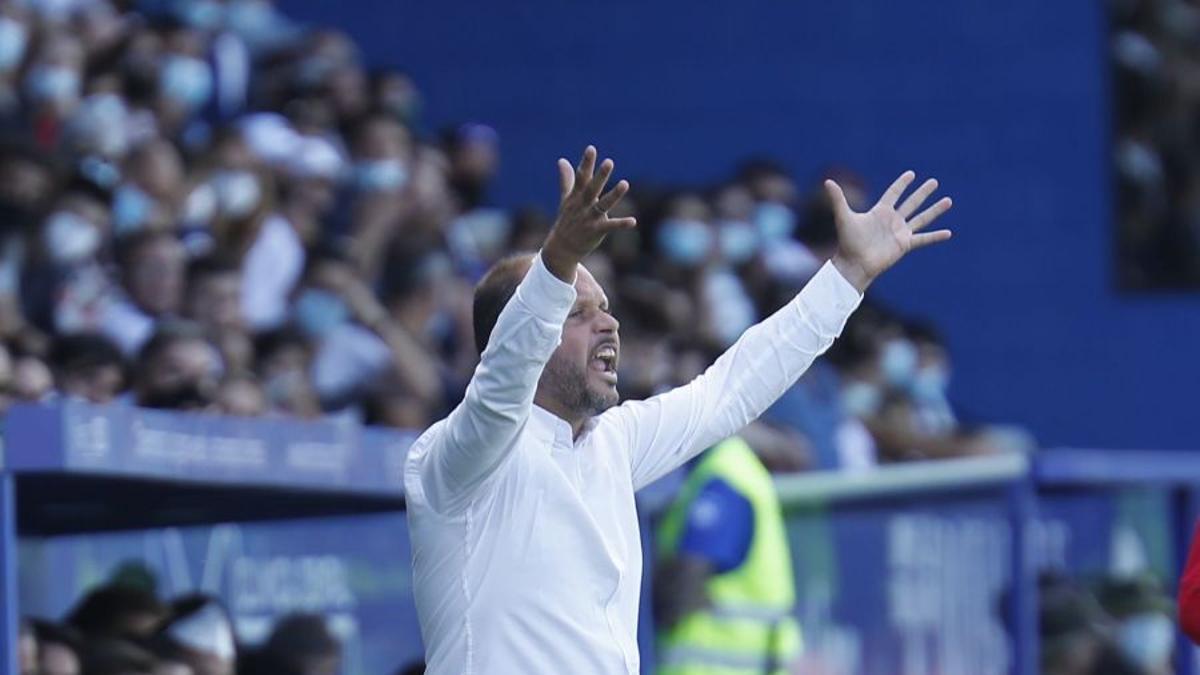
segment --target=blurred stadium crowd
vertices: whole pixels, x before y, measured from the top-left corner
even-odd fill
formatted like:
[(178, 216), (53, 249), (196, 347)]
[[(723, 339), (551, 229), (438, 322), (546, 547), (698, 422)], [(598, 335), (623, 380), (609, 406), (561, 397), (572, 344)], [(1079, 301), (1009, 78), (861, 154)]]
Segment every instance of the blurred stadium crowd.
[[(473, 122), (432, 134), (421, 125), (421, 95), (402, 70), (368, 70), (345, 34), (297, 25), (266, 0), (0, 0), (0, 395), (4, 404), (57, 397), (236, 415), (347, 415), (371, 424), (421, 429), (459, 400), (477, 358), (470, 317), (472, 285), (494, 260), (511, 251), (537, 248), (553, 220), (537, 207), (504, 211), (489, 202), (489, 184), (500, 166), (500, 139), (492, 128)], [(835, 221), (818, 183), (800, 184), (777, 164), (749, 159), (727, 181), (698, 190), (637, 182), (622, 208), (642, 225), (612, 238), (587, 264), (606, 289), (622, 325), (621, 383), (625, 397), (640, 398), (689, 381), (744, 330), (788, 300), (836, 249)], [(1031, 446), (1023, 435), (968, 422), (948, 402), (951, 356), (934, 327), (874, 305), (858, 312), (833, 350), (745, 436), (774, 470), (863, 469), (881, 462), (981, 454)], [(28, 645), (40, 644), (43, 675), (78, 672), (46, 665), (53, 654), (69, 650), (89, 664), (120, 660), (151, 665), (90, 672), (224, 673), (186, 660), (176, 671), (163, 665), (177, 644), (211, 644), (223, 654), (227, 617), (211, 599), (189, 598), (162, 605), (147, 593), (113, 586), (90, 595), (63, 625), (28, 623)], [(869, 191), (861, 177), (833, 168), (853, 207), (864, 207)], [(309, 618), (299, 617), (278, 627), (280, 645), (295, 631), (317, 631)], [(550, 157), (545, 182), (554, 183)]]
[(321, 616), (296, 613), (282, 618), (262, 645), (252, 649), (238, 648), (232, 620), (218, 600), (201, 594), (187, 595), (168, 602), (160, 601), (154, 591), (153, 579), (135, 566), (127, 566), (107, 585), (100, 586), (84, 597), (61, 624), (33, 620), (22, 623), (18, 646), (20, 675), (233, 675), (337, 675), (341, 670), (341, 647)]
[(1119, 0), (1112, 2), (1115, 109), (1114, 118), (1118, 237), (1118, 280), (1124, 288), (1192, 288), (1200, 286), (1200, 166), (1196, 151), (1200, 142), (1200, 7), (1183, 0)]

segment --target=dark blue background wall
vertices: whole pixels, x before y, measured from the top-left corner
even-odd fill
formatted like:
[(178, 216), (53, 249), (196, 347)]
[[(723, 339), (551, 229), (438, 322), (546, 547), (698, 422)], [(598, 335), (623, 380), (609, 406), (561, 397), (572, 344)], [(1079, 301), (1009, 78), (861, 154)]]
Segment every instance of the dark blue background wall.
[(477, 118), (499, 129), (506, 159), (496, 195), (502, 203), (554, 199), (553, 159), (592, 142), (616, 158), (622, 175), (698, 182), (723, 176), (746, 154), (773, 153), (804, 178), (832, 161), (863, 170), (878, 192), (903, 168), (937, 176), (958, 204), (949, 220), (958, 237), (948, 246), (914, 255), (871, 292), (904, 310), (930, 315), (946, 330), (958, 363), (953, 393), (965, 408), (985, 417), (1028, 424), (1044, 443), (1116, 447), (1198, 447), (1195, 386), (1200, 382), (1200, 299), (1195, 296), (1120, 296), (1113, 291), (1111, 268), (1105, 4), (1096, 0), (784, 2), (753, 1), (576, 3), (533, 0), (513, 3), (286, 0), (283, 7), (300, 19), (341, 26), (359, 40), (372, 63), (399, 65), (413, 73), (426, 96), (427, 119), (436, 124)]

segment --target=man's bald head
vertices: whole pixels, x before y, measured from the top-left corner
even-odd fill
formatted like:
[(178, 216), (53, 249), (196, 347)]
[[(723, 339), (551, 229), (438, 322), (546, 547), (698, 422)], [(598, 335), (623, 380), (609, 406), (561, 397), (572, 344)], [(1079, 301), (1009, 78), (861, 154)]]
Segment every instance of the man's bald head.
[(475, 287), (473, 303), (473, 323), (475, 343), (478, 352), (482, 354), (501, 312), (515, 293), (518, 286), (528, 272), (536, 254), (531, 252), (522, 252), (507, 256), (494, 264)]

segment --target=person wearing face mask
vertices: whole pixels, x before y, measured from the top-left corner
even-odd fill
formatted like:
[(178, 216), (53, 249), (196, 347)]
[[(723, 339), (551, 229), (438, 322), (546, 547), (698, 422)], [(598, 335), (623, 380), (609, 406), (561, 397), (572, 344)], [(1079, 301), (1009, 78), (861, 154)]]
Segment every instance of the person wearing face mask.
[(906, 335), (914, 346), (917, 357), (915, 369), (908, 387), (918, 427), (931, 434), (951, 434), (958, 428), (958, 421), (947, 395), (951, 369), (948, 350), (933, 326), (927, 322), (913, 321), (906, 325)]
[(312, 369), (314, 383), (326, 409), (337, 409), (360, 394), (374, 382), (389, 374), (396, 376), (419, 398), (431, 406), (440, 406), (442, 394), (442, 381), (436, 366), (437, 360), (421, 343), (390, 316), (385, 308), (341, 256), (329, 254), (312, 261), (295, 301), (294, 322), (317, 346)]
[(19, 89), (17, 74), (24, 59), (30, 38), (29, 26), (23, 15), (9, 3), (0, 12), (0, 120), (16, 117), (19, 101)]
[(57, 146), (64, 121), (68, 118), (80, 100), (82, 89), (82, 72), (84, 65), (84, 55), (81, 45), (71, 35), (61, 32), (51, 32), (41, 38), (37, 51), (32, 56), (23, 76), (22, 89), (35, 142), (44, 149), (51, 149)]
[(342, 197), (346, 203), (334, 211), (345, 215), (335, 219), (334, 227), (340, 235), (349, 237), (352, 255), (366, 275), (374, 277), (382, 268), (383, 257), (396, 237), (399, 223), (410, 217), (414, 200), (409, 198), (415, 187), (413, 180), (414, 145), (410, 132), (390, 115), (375, 111), (354, 124), (349, 138), (352, 163), (346, 174), (346, 189)]
[(207, 128), (199, 117), (200, 113), (207, 109), (212, 99), (215, 86), (213, 69), (208, 60), (210, 37), (208, 31), (175, 21), (168, 21), (159, 30), (163, 43), (163, 52), (155, 64), (156, 94), (153, 109), (161, 131), (166, 137), (186, 140), (193, 137), (205, 137)]
[(255, 353), (257, 361), (255, 369), (263, 383), (269, 411), (302, 418), (311, 418), (321, 415), (320, 403), (310, 377), (312, 358), (311, 342), (299, 330), (290, 327), (261, 334), (256, 338)]

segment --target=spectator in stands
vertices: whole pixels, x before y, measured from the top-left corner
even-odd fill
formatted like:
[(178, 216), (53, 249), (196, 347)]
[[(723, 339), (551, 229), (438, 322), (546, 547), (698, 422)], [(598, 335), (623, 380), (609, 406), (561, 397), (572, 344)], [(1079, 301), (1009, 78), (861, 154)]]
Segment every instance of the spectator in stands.
[(81, 675), (82, 671), (79, 655), (82, 642), (74, 631), (48, 622), (36, 621), (32, 625), (37, 644), (38, 662), (38, 675)]
[(44, 26), (44, 31), (36, 43), (22, 82), (22, 89), (26, 115), (26, 122), (33, 132), (33, 139), (41, 149), (51, 151), (57, 147), (64, 123), (79, 102), (82, 94), (85, 56), (82, 44), (67, 31), (60, 27)]
[(209, 340), (216, 345), (220, 352), (225, 369), (232, 371), (249, 370), (253, 365), (254, 358), (252, 337), (246, 329), (241, 312), (241, 297), (242, 279), (241, 268), (232, 260), (215, 255), (194, 259), (188, 266), (185, 315), (199, 324), (206, 330)]
[(261, 335), (256, 341), (257, 371), (263, 383), (269, 411), (287, 414), (303, 418), (310, 418), (321, 414), (320, 402), (310, 376), (312, 355), (310, 344), (303, 334), (293, 329), (282, 329)]
[(174, 226), (183, 191), (186, 174), (184, 164), (179, 152), (171, 142), (161, 139), (150, 139), (135, 147), (127, 159), (122, 171), (123, 181), (115, 190), (113, 208), (114, 230), (117, 238), (146, 230), (167, 229)]
[(138, 358), (139, 367), (135, 375), (134, 386), (137, 403), (150, 407), (182, 409), (205, 409), (211, 402), (222, 370), (217, 351), (206, 339), (202, 327), (190, 322), (175, 321), (163, 325), (140, 351)]
[(154, 332), (156, 321), (177, 316), (182, 308), (186, 279), (186, 260), (184, 248), (174, 234), (159, 230), (148, 230), (129, 235), (118, 241), (118, 261), (121, 265), (123, 287), (127, 299), (116, 300), (103, 320), (103, 331), (128, 354), (135, 354)]
[(420, 92), (411, 77), (402, 71), (391, 69), (380, 69), (371, 74), (369, 85), (372, 109), (388, 113), (408, 128), (418, 128), (422, 104)]
[(8, 120), (18, 114), (19, 90), (18, 74), (33, 35), (29, 14), (23, 6), (7, 3), (0, 10), (0, 121)]
[(146, 590), (122, 584), (111, 583), (92, 590), (76, 605), (67, 619), (67, 623), (88, 638), (146, 638), (154, 634), (163, 620), (167, 617), (167, 610), (154, 594)]
[(250, 660), (250, 666), (240, 670), (241, 675), (336, 675), (341, 672), (341, 644), (330, 631), (323, 617), (311, 614), (293, 614), (281, 618), (264, 644)]
[(358, 120), (347, 133), (353, 161), (348, 177), (349, 202), (346, 206), (348, 221), (342, 225), (343, 234), (349, 237), (350, 253), (359, 269), (370, 278), (382, 270), (384, 258), (394, 243), (413, 207), (412, 201), (406, 198), (414, 172), (414, 148), (410, 132), (392, 116), (377, 111)]
[(98, 404), (108, 403), (116, 398), (125, 387), (125, 361), (118, 348), (111, 341), (99, 334), (80, 334), (57, 339), (50, 353), (50, 363), (55, 369), (55, 387), (61, 394)]
[(295, 320), (300, 328), (316, 345), (313, 367), (313, 381), (325, 409), (339, 410), (381, 377), (391, 374), (400, 379), (417, 396), (435, 407), (442, 401), (442, 386), (433, 356), (411, 335), (394, 321), (373, 293), (343, 258), (330, 254), (312, 260), (297, 295)]
[(218, 386), (215, 397), (215, 407), (218, 412), (228, 415), (246, 417), (256, 417), (264, 415), (268, 409), (265, 393), (257, 378), (249, 373), (235, 373), (225, 377)]
[(470, 123), (460, 126), (446, 134), (444, 149), (450, 163), (450, 182), (459, 200), (460, 207), (463, 212), (471, 211), (486, 204), (488, 187), (498, 171), (500, 162), (499, 138), (494, 129), (484, 124)]
[(38, 356), (28, 353), (16, 354), (12, 364), (13, 382), (13, 393), (18, 400), (29, 402), (39, 402), (47, 400), (54, 392), (54, 378), (47, 364)]

